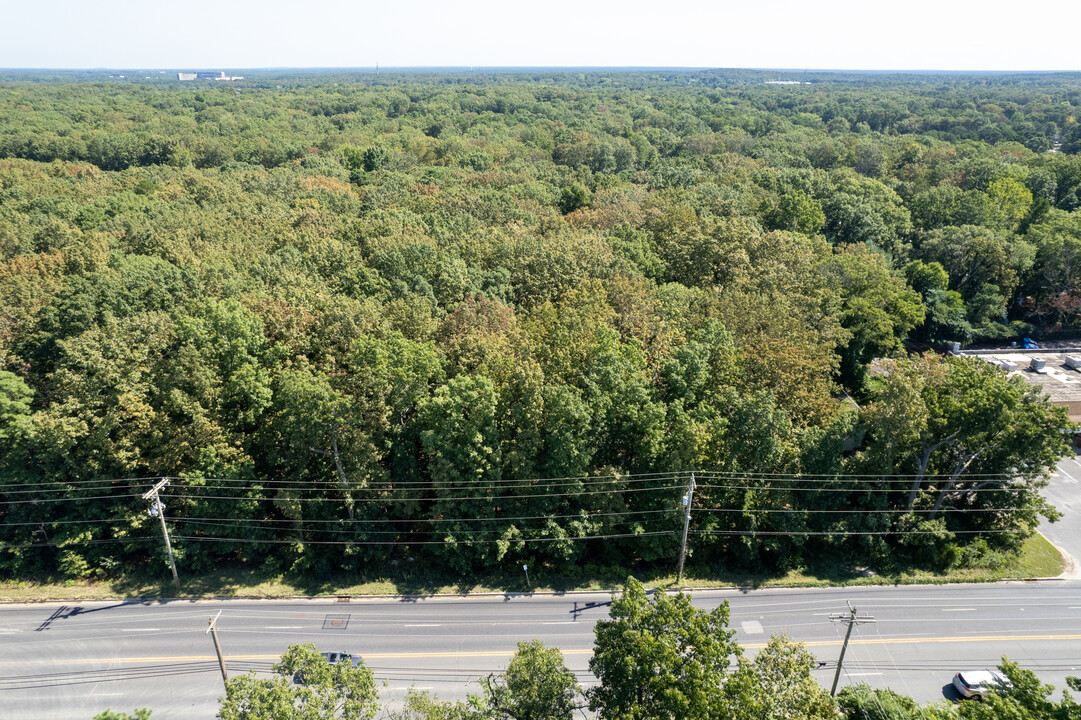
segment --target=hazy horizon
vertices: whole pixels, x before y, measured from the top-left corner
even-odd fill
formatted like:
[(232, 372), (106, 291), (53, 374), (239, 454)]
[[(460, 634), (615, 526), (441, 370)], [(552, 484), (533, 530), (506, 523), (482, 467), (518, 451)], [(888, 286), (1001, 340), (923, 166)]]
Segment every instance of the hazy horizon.
[(467, 68), (731, 68), (750, 69), (827, 68), (853, 71), (1048, 72), (1081, 70), (1075, 34), (1081, 23), (1081, 4), (1069, 0), (1052, 0), (1027, 13), (1008, 13), (934, 0), (913, 0), (902, 9), (873, 6), (854, 0), (823, 0), (813, 6), (793, 0), (772, 0), (758, 4), (675, 0), (662, 8), (642, 0), (580, 2), (551, 0), (542, 7), (477, 0), (454, 4), (409, 0), (390, 6), (313, 0), (302, 8), (282, 0), (234, 0), (228, 3), (193, 0), (182, 4), (150, 5), (132, 0), (107, 0), (93, 4), (64, 0), (12, 4), (5, 12), (9, 33), (0, 49), (0, 67), (11, 69), (314, 68)]
[(417, 72), (506, 73), (542, 71), (551, 72), (595, 71), (618, 72), (666, 71), (673, 72), (711, 72), (734, 71), (792, 73), (913, 74), (990, 74), (1081, 74), (1081, 69), (1050, 68), (1046, 69), (869, 68), (823, 67), (796, 68), (792, 67), (716, 66), (614, 65), (500, 65), (496, 66), (434, 65), (390, 65), (368, 66), (289, 65), (251, 66), (221, 65), (179, 65), (167, 66), (0, 66), (0, 70), (20, 72), (51, 71), (80, 72), (116, 72), (131, 71), (164, 73), (217, 71), (234, 72), (323, 71), (368, 73)]

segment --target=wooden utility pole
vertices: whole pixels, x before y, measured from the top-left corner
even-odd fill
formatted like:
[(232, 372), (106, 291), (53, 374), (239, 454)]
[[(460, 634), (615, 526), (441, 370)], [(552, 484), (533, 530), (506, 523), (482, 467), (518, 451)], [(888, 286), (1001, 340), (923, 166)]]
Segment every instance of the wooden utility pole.
[(680, 555), (677, 572), (678, 578), (678, 582), (682, 584), (687, 541), (688, 537), (691, 507), (695, 485), (694, 473), (692, 472), (690, 477), (687, 494), (683, 498), (683, 502), (685, 513)]
[(166, 549), (175, 587), (179, 590), (180, 586), (170, 541), (165, 521), (164, 514), (165, 506), (160, 502), (159, 491), (169, 484), (171, 478), (162, 478), (153, 488), (142, 496), (144, 500), (153, 500), (152, 504), (148, 511), (151, 517), (156, 515), (160, 520)]
[(876, 622), (874, 617), (869, 615), (858, 616), (856, 608), (854, 608), (850, 601), (846, 601), (849, 607), (849, 613), (834, 613), (829, 616), (830, 622), (843, 622), (847, 624), (847, 630), (841, 650), (831, 689), (831, 696), (835, 695), (842, 666), (850, 636), (854, 625), (862, 623), (872, 623)]
[(204, 634), (212, 634), (214, 644), (224, 684), (228, 682), (228, 677), (224, 660), (216, 630), (216, 620), (220, 617), (221, 611), (220, 609), (214, 618), (209, 618), (209, 626), (207, 630)]

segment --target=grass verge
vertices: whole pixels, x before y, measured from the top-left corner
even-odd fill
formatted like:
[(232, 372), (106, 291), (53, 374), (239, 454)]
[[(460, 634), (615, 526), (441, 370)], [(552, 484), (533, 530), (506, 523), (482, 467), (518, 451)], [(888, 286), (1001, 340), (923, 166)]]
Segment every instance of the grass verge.
[(606, 574), (585, 579), (557, 576), (538, 568), (530, 588), (521, 573), (496, 574), (466, 580), (422, 572), (398, 574), (394, 577), (362, 577), (345, 575), (319, 580), (268, 574), (242, 566), (196, 576), (185, 576), (181, 568), (181, 591), (175, 590), (166, 573), (156, 577), (144, 576), (97, 582), (57, 581), (50, 579), (0, 582), (0, 602), (86, 601), (126, 599), (203, 598), (278, 598), (304, 596), (424, 595), (493, 592), (510, 596), (532, 592), (607, 591), (620, 589), (627, 575), (634, 575), (649, 588), (699, 588), (828, 587), (858, 585), (930, 584), (977, 582), (1056, 576), (1062, 573), (1066, 563), (1060, 552), (1039, 533), (1025, 541), (1020, 556), (992, 567), (958, 568), (940, 572), (918, 569), (903, 569), (881, 574), (868, 569), (829, 563), (781, 574), (709, 573), (698, 570), (689, 572), (681, 585), (674, 575), (646, 572), (633, 568), (610, 568)]

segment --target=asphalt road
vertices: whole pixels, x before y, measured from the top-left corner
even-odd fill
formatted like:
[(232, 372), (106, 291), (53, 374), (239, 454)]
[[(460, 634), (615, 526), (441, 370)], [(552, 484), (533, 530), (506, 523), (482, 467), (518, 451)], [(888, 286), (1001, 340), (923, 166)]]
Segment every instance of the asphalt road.
[(1042, 522), (1039, 531), (1068, 557), (1066, 577), (1081, 578), (1081, 460), (1081, 455), (1062, 460), (1046, 491), (1049, 500), (1064, 516), (1056, 523)]
[[(87, 719), (106, 708), (128, 711), (145, 706), (153, 708), (155, 720), (213, 719), (222, 686), (210, 636), (205, 635), (208, 619), (221, 610), (218, 626), (229, 672), (266, 672), (289, 644), (313, 641), (320, 650), (360, 653), (386, 687), (382, 691), (383, 704), (396, 706), (411, 685), (453, 699), (478, 690), (477, 679), (503, 669), (519, 641), (535, 638), (562, 649), (569, 667), (588, 685), (594, 622), (607, 616), (609, 594), (354, 600), (346, 604), (329, 600), (51, 604), (0, 606), (0, 718)], [(878, 622), (855, 627), (840, 685), (864, 681), (879, 687), (888, 686), (923, 701), (955, 698), (948, 685), (956, 669), (993, 667), (1004, 654), (1036, 670), (1042, 679), (1061, 688), (1066, 675), (1081, 674), (1081, 582), (1057, 581), (989, 585), (858, 588), (821, 590), (709, 591), (694, 593), (695, 604), (709, 609), (728, 599), (738, 639), (751, 652), (782, 631), (803, 642), (828, 665), (817, 672), (819, 681), (828, 688), (845, 627), (829, 622), (828, 614), (844, 611), (850, 599), (860, 613), (873, 615)]]

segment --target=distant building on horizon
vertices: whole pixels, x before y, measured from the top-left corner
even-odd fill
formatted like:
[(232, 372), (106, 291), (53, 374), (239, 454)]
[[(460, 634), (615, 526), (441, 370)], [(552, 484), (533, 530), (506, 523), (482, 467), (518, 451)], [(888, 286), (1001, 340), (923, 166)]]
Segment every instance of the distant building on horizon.
[(204, 80), (210, 80), (233, 81), (242, 80), (244, 76), (236, 76), (226, 75), (224, 71), (219, 71), (215, 72), (177, 72), (177, 78), (181, 81)]

